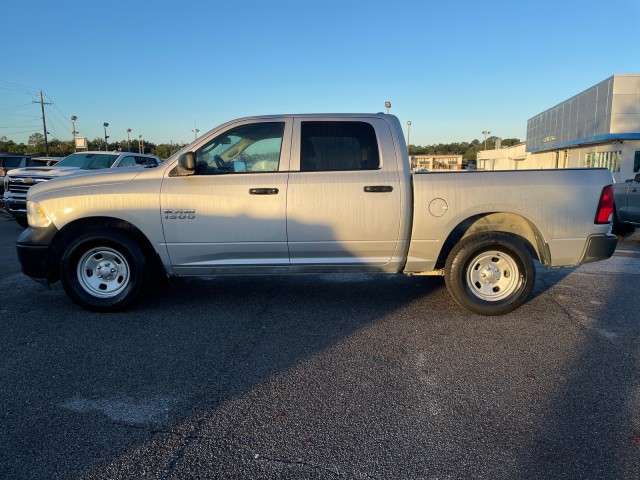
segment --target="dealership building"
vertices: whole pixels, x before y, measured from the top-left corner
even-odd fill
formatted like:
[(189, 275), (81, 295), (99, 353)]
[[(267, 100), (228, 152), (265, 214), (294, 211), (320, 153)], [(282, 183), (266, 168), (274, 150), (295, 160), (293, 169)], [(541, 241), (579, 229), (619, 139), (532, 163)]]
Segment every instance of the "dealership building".
[(477, 169), (492, 170), (534, 169), (588, 167), (605, 167), (611, 171), (616, 181), (623, 181), (632, 177), (640, 171), (640, 74), (614, 75), (567, 100), (539, 114), (528, 120), (526, 142), (515, 146), (478, 152)]

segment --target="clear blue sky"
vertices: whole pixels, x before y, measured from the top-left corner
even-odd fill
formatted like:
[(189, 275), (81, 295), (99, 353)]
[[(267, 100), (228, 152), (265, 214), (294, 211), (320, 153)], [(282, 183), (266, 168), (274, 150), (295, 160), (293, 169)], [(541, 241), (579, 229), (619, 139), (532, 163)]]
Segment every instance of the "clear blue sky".
[(526, 138), (526, 120), (616, 73), (640, 73), (639, 25), (640, 0), (596, 1), (553, 0), (465, 1), (291, 0), (203, 1), (106, 2), (22, 0), (3, 3), (0, 84), (0, 135), (24, 143), (32, 132), (42, 132), (39, 105), (31, 103), (41, 88), (52, 105), (46, 107), (49, 132), (63, 140), (71, 139), (70, 115), (78, 115), (76, 130), (88, 138), (103, 137), (102, 123), (108, 122), (111, 140), (126, 139), (126, 128), (154, 143), (192, 141), (195, 119), (202, 134), (222, 122), (243, 116), (279, 113), (360, 112), (383, 111), (386, 99), (392, 102), (391, 110), (404, 124), (411, 119), (411, 144), (425, 144), (482, 139), (482, 129), (503, 138)]

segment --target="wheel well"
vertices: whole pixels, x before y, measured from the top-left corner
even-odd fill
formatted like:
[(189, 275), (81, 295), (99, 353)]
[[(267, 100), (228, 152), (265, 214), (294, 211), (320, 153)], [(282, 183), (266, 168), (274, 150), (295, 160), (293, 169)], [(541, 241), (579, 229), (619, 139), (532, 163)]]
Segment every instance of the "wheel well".
[(438, 258), (436, 268), (444, 268), (446, 260), (453, 247), (464, 238), (480, 232), (500, 232), (519, 237), (523, 240), (532, 257), (546, 265), (550, 263), (550, 255), (548, 247), (539, 231), (532, 223), (522, 216), (511, 213), (487, 213), (468, 218), (459, 224), (450, 234), (445, 242)]
[(160, 259), (148, 238), (136, 227), (132, 224), (124, 220), (110, 217), (92, 217), (77, 220), (66, 225), (58, 232), (51, 243), (50, 254), (47, 260), (50, 274), (49, 282), (54, 282), (59, 280), (59, 265), (65, 248), (74, 238), (83, 233), (92, 230), (105, 228), (117, 230), (125, 232), (135, 239), (141, 247), (150, 266), (164, 270)]

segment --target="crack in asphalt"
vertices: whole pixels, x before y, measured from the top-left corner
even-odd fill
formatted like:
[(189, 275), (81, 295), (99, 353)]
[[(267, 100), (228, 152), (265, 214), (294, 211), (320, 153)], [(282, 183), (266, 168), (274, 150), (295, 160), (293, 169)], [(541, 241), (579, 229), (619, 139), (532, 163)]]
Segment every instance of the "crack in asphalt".
[(289, 460), (285, 458), (275, 458), (259, 454), (249, 449), (249, 451), (255, 461), (262, 462), (276, 463), (286, 465), (294, 465), (308, 467), (330, 473), (338, 477), (356, 478), (377, 479), (377, 478), (364, 473), (348, 472), (341, 472), (337, 465), (333, 465), (330, 467), (323, 465), (297, 460)]
[[(584, 324), (566, 307), (563, 305), (557, 295), (550, 291), (550, 289), (548, 291), (550, 300), (559, 308), (573, 326), (587, 334), (593, 335), (595, 334), (599, 339), (621, 351), (621, 353), (636, 360), (640, 360), (640, 357), (632, 351), (620, 344), (614, 341), (598, 329)], [(544, 285), (550, 287), (550, 285)]]
[[(238, 363), (232, 360), (239, 357), (245, 359), (249, 358), (253, 353), (260, 340), (264, 335), (266, 322), (265, 315), (269, 310), (274, 299), (277, 295), (277, 289), (270, 288), (263, 306), (259, 310), (257, 314), (258, 323), (257, 328), (253, 329), (254, 334), (252, 335), (251, 340), (247, 342), (245, 337), (242, 342), (236, 343), (224, 360), (216, 375), (219, 379), (219, 385), (217, 389), (217, 398), (224, 398), (224, 391), (228, 391), (233, 376), (233, 372)], [(184, 441), (169, 463), (167, 478), (173, 478), (174, 474), (179, 462), (184, 458), (190, 446), (197, 440), (218, 440), (217, 438), (199, 434), (206, 426), (211, 413), (199, 419), (195, 427), (185, 436)], [(226, 434), (226, 438), (232, 439), (242, 420), (238, 420)], [(161, 430), (150, 431), (150, 435), (161, 433), (165, 433), (170, 435), (183, 436), (174, 432)]]

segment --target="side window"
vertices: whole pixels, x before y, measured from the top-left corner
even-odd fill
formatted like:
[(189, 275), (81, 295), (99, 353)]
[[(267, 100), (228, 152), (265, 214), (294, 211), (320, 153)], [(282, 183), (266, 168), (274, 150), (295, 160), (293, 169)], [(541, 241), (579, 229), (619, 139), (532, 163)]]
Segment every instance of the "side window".
[(302, 122), (301, 129), (301, 171), (317, 171), (379, 169), (380, 165), (378, 144), (374, 128), (371, 124), (363, 122)]
[(202, 175), (215, 174), (274, 172), (278, 170), (285, 122), (270, 122), (245, 125), (232, 129), (217, 137), (196, 152), (196, 174)]
[(149, 157), (137, 157), (136, 155), (135, 160), (138, 165), (157, 165), (157, 161), (153, 158)]
[(640, 171), (640, 151), (635, 151), (634, 163), (633, 170), (634, 173)]
[(127, 167), (136, 165), (136, 161), (135, 157), (131, 156), (129, 156), (122, 158), (122, 159), (118, 165), (118, 167)]
[(23, 158), (19, 157), (5, 157), (3, 166), (8, 169), (15, 168), (20, 168), (22, 163)]

